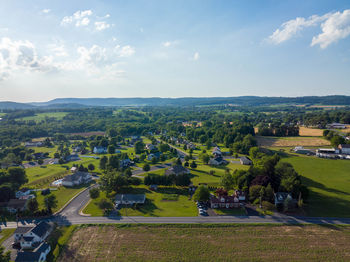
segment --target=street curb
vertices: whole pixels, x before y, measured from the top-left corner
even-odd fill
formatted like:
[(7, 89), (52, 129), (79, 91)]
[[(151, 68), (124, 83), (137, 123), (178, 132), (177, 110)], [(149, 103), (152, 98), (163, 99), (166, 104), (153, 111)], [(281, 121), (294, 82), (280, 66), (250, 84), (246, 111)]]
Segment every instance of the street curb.
[(88, 202), (79, 210), (79, 215), (86, 217), (90, 217), (91, 215), (92, 214), (87, 214), (83, 213), (83, 211), (91, 201), (93, 199), (90, 198)]
[(68, 205), (77, 197), (82, 193), (89, 189), (96, 184), (92, 184), (94, 185), (91, 185), (85, 189), (79, 192), (75, 195), (67, 202), (66, 202), (64, 206), (53, 214), (53, 215), (57, 215), (58, 214)]

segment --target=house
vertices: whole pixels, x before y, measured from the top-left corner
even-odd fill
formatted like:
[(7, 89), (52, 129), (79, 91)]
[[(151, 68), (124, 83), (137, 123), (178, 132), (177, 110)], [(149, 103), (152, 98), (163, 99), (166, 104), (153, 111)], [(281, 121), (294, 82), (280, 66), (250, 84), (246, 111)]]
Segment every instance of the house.
[(350, 155), (350, 144), (340, 144), (338, 147), (339, 151), (343, 154), (345, 154)]
[(337, 123), (333, 123), (331, 124), (327, 124), (326, 127), (332, 129), (345, 129), (346, 127), (346, 125), (345, 124)]
[(52, 230), (52, 225), (44, 221), (42, 221), (34, 227), (22, 234), (22, 236), (18, 241), (23, 249), (29, 249), (33, 248), (37, 245), (42, 242), (48, 237)]
[(115, 203), (118, 204), (144, 204), (145, 200), (146, 199), (145, 194), (117, 194), (115, 198)]
[(77, 161), (81, 160), (77, 154), (72, 154), (68, 156), (64, 159), (69, 162), (72, 161)]
[(33, 194), (28, 194), (30, 195), (20, 196), (19, 199), (24, 200), (29, 200), (35, 198), (35, 195)]
[(210, 204), (211, 208), (236, 208), (240, 207), (240, 202), (238, 197), (236, 196), (228, 196), (222, 195), (217, 197), (211, 194), (210, 197)]
[(128, 158), (126, 159), (120, 160), (120, 167), (125, 168), (126, 168), (132, 165), (133, 163), (134, 165), (133, 161), (132, 161)]
[(181, 165), (176, 165), (174, 166), (173, 166), (169, 168), (165, 171), (165, 175), (175, 175), (186, 174), (190, 174), (190, 170), (186, 168)]
[(7, 210), (11, 213), (15, 213), (19, 211), (23, 211), (26, 210), (27, 206), (27, 201), (29, 200), (23, 199), (10, 199), (6, 206)]
[(284, 205), (285, 201), (288, 198), (289, 199), (296, 204), (296, 200), (291, 197), (293, 196), (289, 193), (285, 192), (278, 192), (274, 194), (275, 201), (275, 205), (276, 207), (280, 207)]
[(222, 153), (219, 147), (214, 147), (212, 153), (215, 157), (219, 157), (222, 156)]
[(146, 147), (146, 149), (152, 151), (157, 150), (157, 147), (155, 145), (151, 144), (147, 144)]
[(158, 159), (160, 158), (161, 154), (161, 152), (156, 152), (158, 153), (152, 153), (148, 154), (147, 159), (147, 160), (151, 161), (154, 157)]
[(44, 143), (40, 141), (36, 142), (27, 142), (25, 143), (25, 147), (40, 147), (44, 145)]
[(78, 171), (70, 175), (65, 176), (62, 180), (62, 185), (65, 186), (69, 187), (76, 186), (81, 184), (90, 182), (92, 179), (91, 173)]
[(78, 171), (78, 168), (75, 166), (74, 166), (69, 170), (73, 173), (74, 173)]
[(77, 153), (81, 151), (83, 149), (79, 146), (75, 146), (77, 147), (73, 147), (73, 152)]
[(16, 198), (21, 198), (19, 197), (25, 196), (30, 194), (32, 190), (28, 188), (24, 188), (20, 189), (19, 191), (17, 191), (15, 195), (16, 195)]
[(15, 231), (14, 234), (14, 242), (18, 243), (23, 236), (25, 234), (32, 230), (35, 227), (33, 226), (18, 226)]
[(45, 242), (41, 242), (33, 251), (22, 251), (17, 253), (17, 258), (16, 256), (15, 262), (42, 262), (47, 260), (47, 256), (51, 250), (51, 249), (50, 245)]
[(58, 158), (54, 158), (50, 160), (49, 163), (50, 164), (59, 164), (59, 159)]
[(153, 184), (149, 186), (149, 189), (153, 191), (157, 191), (158, 189), (158, 185), (154, 184)]
[(196, 149), (196, 145), (191, 142), (187, 144), (187, 148), (190, 149), (195, 150)]
[(322, 158), (331, 158), (333, 159), (338, 158), (339, 151), (338, 149), (330, 148), (320, 148), (316, 150), (316, 156)]
[(298, 146), (293, 149), (294, 153), (300, 154), (304, 154), (308, 155), (315, 154), (312, 150), (308, 149), (305, 149), (305, 148), (301, 146)]
[(96, 146), (95, 148), (94, 146), (93, 153), (98, 154), (102, 154), (107, 153), (107, 148), (105, 147), (100, 146)]
[(240, 201), (244, 202), (246, 199), (245, 192), (240, 190), (235, 190), (235, 196), (238, 197), (239, 201)]
[(224, 165), (228, 163), (226, 160), (224, 160), (222, 156), (218, 156), (209, 160), (209, 165), (213, 165), (216, 166), (220, 165)]
[(37, 160), (46, 158), (47, 154), (42, 152), (38, 152), (33, 154), (32, 153), (32, 157)]
[(240, 159), (240, 163), (243, 165), (252, 165), (252, 163), (251, 159), (245, 156), (242, 156)]

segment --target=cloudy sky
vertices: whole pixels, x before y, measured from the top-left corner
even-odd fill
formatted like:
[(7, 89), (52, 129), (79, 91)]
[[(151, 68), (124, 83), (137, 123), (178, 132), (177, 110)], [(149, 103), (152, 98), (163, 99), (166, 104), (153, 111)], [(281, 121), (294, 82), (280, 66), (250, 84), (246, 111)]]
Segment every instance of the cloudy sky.
[(292, 96), (342, 94), (350, 95), (350, 1), (324, 0), (263, 1), (193, 0), (96, 1), (36, 0), (26, 1), (0, 0), (0, 101), (44, 101), (58, 97), (175, 97), (198, 96), (237, 96), (248, 95), (271, 96)]

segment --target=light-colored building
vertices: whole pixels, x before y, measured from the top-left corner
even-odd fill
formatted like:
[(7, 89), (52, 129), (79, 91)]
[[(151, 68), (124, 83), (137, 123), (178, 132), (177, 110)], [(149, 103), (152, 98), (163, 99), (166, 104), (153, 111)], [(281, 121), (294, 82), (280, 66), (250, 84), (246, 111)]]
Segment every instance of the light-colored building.
[(62, 185), (67, 187), (71, 187), (86, 183), (90, 182), (92, 179), (91, 173), (78, 171), (74, 173), (73, 174), (65, 176), (62, 180)]

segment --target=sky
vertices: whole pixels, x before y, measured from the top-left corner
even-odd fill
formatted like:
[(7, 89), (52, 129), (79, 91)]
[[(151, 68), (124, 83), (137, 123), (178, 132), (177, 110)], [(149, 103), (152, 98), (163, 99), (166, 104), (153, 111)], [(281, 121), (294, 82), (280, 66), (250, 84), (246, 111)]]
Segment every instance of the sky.
[(0, 101), (36, 102), (65, 97), (219, 97), (253, 95), (268, 96), (350, 95), (350, 1), (324, 0), (252, 0), (248, 1), (228, 0), (151, 0), (115, 1), (17, 0), (0, 0)]

